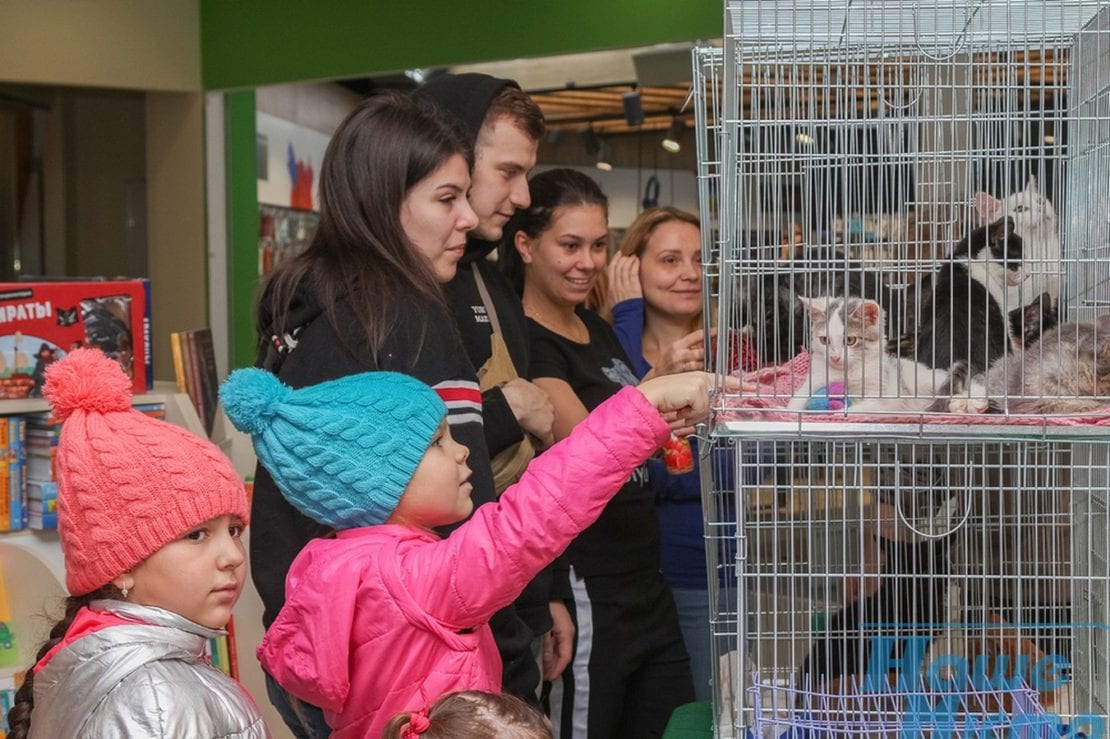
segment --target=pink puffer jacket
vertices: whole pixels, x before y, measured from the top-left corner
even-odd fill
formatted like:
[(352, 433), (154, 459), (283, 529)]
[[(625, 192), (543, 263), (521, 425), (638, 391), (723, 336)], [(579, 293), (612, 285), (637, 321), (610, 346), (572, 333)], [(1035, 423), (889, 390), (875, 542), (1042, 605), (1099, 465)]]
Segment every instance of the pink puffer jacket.
[(425, 531), (389, 524), (340, 532), (337, 538), (313, 540), (297, 557), (286, 579), (287, 602), (257, 651), (264, 668), (289, 692), (323, 709), (336, 739), (376, 737), (395, 713), (427, 707), (444, 693), (463, 689), (500, 690), (501, 664), (487, 621), (494, 612), (512, 601), (539, 570), (561, 553), (578, 533), (595, 521), (607, 503), (640, 464), (669, 437), (666, 423), (640, 392), (628, 386), (601, 405), (566, 438), (535, 459), (519, 482), (505, 491), (499, 501), (479, 507), (470, 520), (443, 540)]

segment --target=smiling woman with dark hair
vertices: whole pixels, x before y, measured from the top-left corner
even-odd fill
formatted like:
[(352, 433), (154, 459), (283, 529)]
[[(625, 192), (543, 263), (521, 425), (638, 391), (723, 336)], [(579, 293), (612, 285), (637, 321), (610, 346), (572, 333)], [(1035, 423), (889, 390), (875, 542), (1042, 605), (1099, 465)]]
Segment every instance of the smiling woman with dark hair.
[[(673, 708), (694, 699), (689, 660), (680, 635), (674, 599), (660, 572), (659, 542), (653, 494), (641, 465), (597, 520), (567, 548), (574, 617), (578, 626), (571, 665), (553, 687), (551, 703), (556, 736), (625, 737), (660, 737)], [(549, 394), (555, 412), (554, 437), (562, 440), (595, 407), (625, 386), (639, 381), (611, 328), (598, 314), (581, 307), (605, 269), (609, 240), (607, 199), (594, 180), (572, 169), (552, 169), (530, 179), (531, 203), (506, 230), (499, 260), (519, 289), (529, 323), (531, 380)]]

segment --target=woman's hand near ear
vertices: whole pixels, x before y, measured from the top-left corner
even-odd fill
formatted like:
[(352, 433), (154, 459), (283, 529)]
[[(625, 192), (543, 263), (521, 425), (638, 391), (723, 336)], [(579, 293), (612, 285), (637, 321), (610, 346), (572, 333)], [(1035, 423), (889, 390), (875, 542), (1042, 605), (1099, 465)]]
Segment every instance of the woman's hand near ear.
[(642, 289), (639, 274), (639, 258), (635, 256), (626, 256), (619, 253), (613, 255), (607, 267), (608, 287), (606, 298), (608, 311), (611, 315), (613, 306), (625, 300), (642, 297)]

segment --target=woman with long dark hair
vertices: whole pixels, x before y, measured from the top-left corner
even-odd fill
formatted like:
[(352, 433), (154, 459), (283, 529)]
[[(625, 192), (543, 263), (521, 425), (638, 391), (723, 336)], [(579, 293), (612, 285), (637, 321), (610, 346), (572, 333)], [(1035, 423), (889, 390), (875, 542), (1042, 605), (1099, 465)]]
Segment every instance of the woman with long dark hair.
[[(454, 124), (429, 103), (413, 97), (389, 93), (370, 98), (351, 113), (336, 130), (322, 163), (319, 187), (320, 223), (310, 246), (303, 253), (279, 266), (264, 287), (258, 309), (259, 364), (294, 389), (370, 370), (388, 370), (410, 375), (435, 388), (446, 401), (452, 435), (471, 450), (475, 506), (492, 499), (494, 489), (481, 421), (481, 398), (477, 381), (443, 297), (441, 285), (452, 278), (465, 249), (466, 235), (478, 222), (466, 199), (472, 153)], [(264, 623), (268, 628), (285, 602), (285, 576), (294, 558), (313, 537), (330, 533), (290, 506), (260, 465), (256, 474), (252, 512), (251, 565), (253, 578), (265, 606)], [(267, 676), (268, 695), (298, 737), (327, 736), (328, 729), (320, 711), (297, 700)]]

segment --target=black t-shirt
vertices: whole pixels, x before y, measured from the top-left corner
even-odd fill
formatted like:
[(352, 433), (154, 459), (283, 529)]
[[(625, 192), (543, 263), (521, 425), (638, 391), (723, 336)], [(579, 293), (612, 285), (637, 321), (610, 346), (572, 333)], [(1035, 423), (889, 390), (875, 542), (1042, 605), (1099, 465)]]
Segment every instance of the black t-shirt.
[[(646, 469), (641, 465), (613, 499), (597, 521), (574, 540), (566, 552), (577, 574), (585, 575), (617, 574), (659, 568), (659, 543), (653, 491), (647, 481)], [(593, 312), (580, 308), (577, 312), (589, 331), (589, 344), (572, 342), (529, 319), (530, 353), (530, 377), (562, 379), (568, 383), (587, 409), (591, 411), (625, 385), (636, 385), (638, 380), (612, 328)]]

